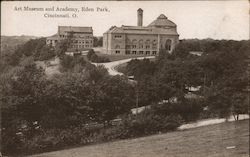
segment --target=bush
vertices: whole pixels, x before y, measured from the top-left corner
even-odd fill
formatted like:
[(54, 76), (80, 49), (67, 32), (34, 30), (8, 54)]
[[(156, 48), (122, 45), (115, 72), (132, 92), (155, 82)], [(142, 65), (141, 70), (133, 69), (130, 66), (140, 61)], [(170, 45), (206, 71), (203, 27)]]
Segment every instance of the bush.
[(155, 105), (151, 108), (153, 109), (155, 114), (162, 116), (165, 115), (169, 115), (176, 114), (178, 115), (186, 122), (194, 121), (199, 119), (201, 114), (203, 110), (203, 103), (202, 105), (201, 101), (197, 100), (193, 99), (195, 100), (186, 100), (182, 102), (174, 103), (166, 103), (159, 105)]
[(90, 62), (101, 63), (110, 62), (110, 60), (108, 58), (99, 56), (97, 55), (96, 54), (92, 48), (88, 53), (87, 56), (88, 60), (92, 61)]
[(61, 61), (60, 61), (62, 69), (60, 70), (65, 71), (70, 70), (76, 67), (77, 67), (79, 68), (77, 69), (82, 69), (78, 66), (82, 67), (86, 65), (86, 63), (85, 59), (81, 56), (74, 56), (64, 55), (63, 57), (62, 55)]
[(39, 56), (38, 60), (43, 61), (44, 60), (48, 60), (54, 57), (55, 57), (55, 53), (54, 50), (53, 50), (49, 47), (46, 45), (44, 45), (41, 50)]
[(134, 137), (148, 135), (155, 134), (155, 133), (171, 131), (175, 130), (181, 124), (182, 120), (180, 116), (171, 114), (172, 115), (158, 115), (151, 111), (145, 111), (138, 115), (135, 121), (132, 121), (129, 131), (130, 136)]
[(177, 115), (162, 116), (156, 115), (151, 111), (147, 111), (137, 115), (137, 117), (127, 117), (127, 118), (123, 120), (121, 124), (104, 130), (99, 134), (99, 138), (103, 141), (108, 141), (116, 139), (124, 139), (138, 137), (142, 136), (155, 134), (161, 132), (173, 131), (174, 130), (178, 127), (179, 127), (182, 121), (181, 117)]
[(25, 154), (30, 154), (56, 150), (70, 146), (87, 145), (85, 144), (104, 142), (111, 141), (119, 139), (124, 139), (138, 137), (142, 136), (149, 135), (161, 132), (165, 132), (175, 130), (181, 124), (182, 120), (180, 116), (176, 115), (162, 116), (156, 115), (151, 111), (147, 111), (139, 114), (135, 117), (128, 117), (123, 120), (119, 125), (106, 127), (101, 126), (97, 124), (95, 127), (88, 128), (83, 126), (79, 127), (72, 127), (61, 129), (41, 129), (36, 132), (36, 134), (31, 137), (27, 136), (25, 132), (23, 132), (23, 136), (19, 137), (14, 134), (12, 135), (3, 136), (4, 143), (3, 144), (3, 151), (6, 155), (9, 154), (16, 154), (20, 153)]

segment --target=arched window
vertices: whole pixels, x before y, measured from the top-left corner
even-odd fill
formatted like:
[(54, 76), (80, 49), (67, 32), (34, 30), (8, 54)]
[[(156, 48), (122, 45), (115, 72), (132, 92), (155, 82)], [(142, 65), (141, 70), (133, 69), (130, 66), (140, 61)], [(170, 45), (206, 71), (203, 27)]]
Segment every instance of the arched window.
[(142, 49), (143, 47), (143, 39), (139, 40), (139, 48)]
[(145, 43), (146, 44), (145, 47), (146, 49), (150, 49), (150, 46), (151, 44), (149, 39), (147, 39)]
[(137, 48), (137, 41), (138, 40), (134, 39), (132, 41), (132, 47), (133, 49)]
[(137, 40), (135, 39), (133, 39), (132, 42), (132, 44), (137, 44)]
[(165, 48), (165, 49), (170, 51), (171, 49), (171, 40), (169, 38), (167, 41), (166, 39)]
[(153, 40), (152, 43), (152, 49), (157, 49), (157, 40)]
[(145, 44), (149, 45), (150, 44), (150, 40), (148, 38), (145, 43)]
[(140, 39), (139, 42), (139, 44), (143, 44), (143, 39)]
[(120, 45), (116, 45), (115, 48), (116, 49), (120, 49)]
[(127, 44), (131, 44), (131, 40), (128, 38), (127, 37), (126, 42)]

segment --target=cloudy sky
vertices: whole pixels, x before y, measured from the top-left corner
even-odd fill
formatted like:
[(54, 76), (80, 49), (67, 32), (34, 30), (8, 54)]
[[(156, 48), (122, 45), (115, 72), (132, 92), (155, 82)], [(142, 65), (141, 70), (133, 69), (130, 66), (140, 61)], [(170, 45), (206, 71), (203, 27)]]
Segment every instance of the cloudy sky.
[[(137, 25), (137, 9), (140, 8), (144, 9), (143, 16), (143, 25), (146, 26), (156, 19), (160, 14), (164, 14), (171, 20), (177, 24), (177, 29), (181, 39), (186, 38), (197, 38), (202, 39), (206, 38), (221, 39), (231, 39), (240, 40), (249, 38), (249, 2), (246, 0), (242, 0), (238, 1), (95, 1), (79, 2), (81, 1), (68, 2), (64, 1), (44, 2), (31, 2), (17, 1), (1, 2), (1, 35), (23, 35), (46, 36), (56, 34), (58, 25), (75, 26), (92, 26), (94, 31), (94, 35), (100, 36), (113, 25), (119, 26), (124, 25)], [(74, 14), (74, 12), (68, 11), (45, 11), (45, 8), (50, 8), (54, 6), (62, 8), (78, 8), (79, 12), (76, 13), (79, 18), (48, 18), (44, 17), (44, 14)], [(20, 8), (27, 7), (32, 8), (44, 8), (44, 11), (21, 11), (17, 9)], [(82, 7), (86, 7), (96, 9), (92, 12), (80, 11)], [(96, 7), (103, 8), (108, 8), (109, 12), (97, 12)]]

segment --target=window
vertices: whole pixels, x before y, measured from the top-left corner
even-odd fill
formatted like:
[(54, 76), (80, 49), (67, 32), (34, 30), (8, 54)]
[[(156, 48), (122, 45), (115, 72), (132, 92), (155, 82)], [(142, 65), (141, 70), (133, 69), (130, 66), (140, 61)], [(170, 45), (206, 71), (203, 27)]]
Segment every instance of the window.
[(137, 40), (135, 39), (133, 39), (132, 42), (134, 45), (137, 44)]
[(141, 38), (139, 41), (139, 44), (143, 45), (143, 40)]
[(150, 55), (150, 51), (146, 51), (146, 55)]
[(122, 36), (120, 35), (116, 35), (113, 37), (118, 38), (122, 38)]
[(146, 49), (149, 49), (150, 47), (150, 45), (146, 45)]
[(139, 51), (139, 54), (143, 54), (143, 51)]
[(116, 49), (120, 49), (120, 45), (116, 45), (115, 48)]
[(155, 54), (158, 52), (154, 51), (152, 53), (153, 55), (157, 55)]
[(152, 47), (152, 49), (157, 49), (157, 45), (155, 44), (153, 44)]
[(169, 38), (167, 41), (166, 39), (165, 48), (165, 49), (170, 51), (171, 49), (171, 40)]
[(130, 54), (130, 51), (126, 51), (125, 54), (128, 54), (126, 55)]
[(149, 45), (150, 44), (150, 40), (148, 38), (145, 43), (145, 44)]
[(132, 48), (135, 49), (136, 47), (136, 45), (132, 45)]
[(136, 54), (136, 51), (132, 51), (132, 54)]
[(127, 37), (126, 42), (127, 44), (131, 44), (130, 38), (129, 40)]
[(143, 45), (139, 45), (139, 48), (142, 49), (143, 47)]
[(120, 54), (120, 51), (115, 51), (116, 54)]
[(126, 49), (129, 49), (130, 47), (130, 45), (126, 45)]

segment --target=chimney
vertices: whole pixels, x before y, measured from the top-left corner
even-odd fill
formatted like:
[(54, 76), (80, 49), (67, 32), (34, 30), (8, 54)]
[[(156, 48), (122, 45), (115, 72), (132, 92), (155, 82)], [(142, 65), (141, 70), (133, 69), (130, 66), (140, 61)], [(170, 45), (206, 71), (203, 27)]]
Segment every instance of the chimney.
[(142, 26), (143, 22), (143, 11), (140, 7), (137, 11), (137, 26)]

